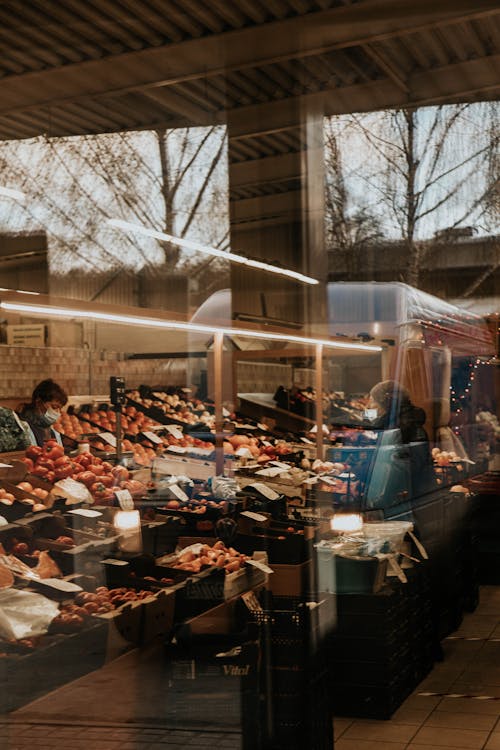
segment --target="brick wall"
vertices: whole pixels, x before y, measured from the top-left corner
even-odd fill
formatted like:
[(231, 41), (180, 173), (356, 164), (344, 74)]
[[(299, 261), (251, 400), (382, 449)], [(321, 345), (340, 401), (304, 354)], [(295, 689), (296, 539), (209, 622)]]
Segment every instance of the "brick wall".
[(36, 384), (46, 378), (51, 377), (63, 387), (70, 395), (107, 394), (109, 390), (109, 377), (113, 375), (125, 377), (127, 387), (134, 388), (141, 384), (186, 385), (185, 365), (180, 364), (184, 360), (177, 360), (173, 368), (171, 360), (165, 359), (127, 360), (122, 353), (108, 351), (104, 352), (62, 347), (43, 347), (37, 348), (0, 345), (0, 398), (5, 402), (11, 399), (15, 401), (26, 400), (31, 394)]

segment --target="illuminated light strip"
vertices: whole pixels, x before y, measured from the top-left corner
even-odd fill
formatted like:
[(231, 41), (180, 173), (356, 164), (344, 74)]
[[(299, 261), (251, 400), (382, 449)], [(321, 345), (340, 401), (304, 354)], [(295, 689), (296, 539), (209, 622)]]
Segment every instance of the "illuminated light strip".
[(334, 341), (284, 334), (234, 328), (211, 327), (207, 325), (142, 317), (55, 307), (48, 306), (6, 302), (0, 302), (0, 307), (7, 311), (18, 312), (30, 315), (41, 315), (49, 317), (91, 319), (111, 323), (117, 323), (191, 332), (197, 332), (212, 335), (217, 332), (230, 336), (240, 336), (259, 339), (282, 341), (293, 343), (313, 345), (320, 344), (327, 347), (341, 349), (374, 352), (382, 352), (382, 346)]
[(184, 248), (212, 256), (221, 258), (256, 269), (281, 275), (305, 283), (314, 285), (320, 283), (317, 279), (307, 276), (295, 271), (248, 258), (231, 252), (227, 252), (192, 241), (176, 237), (172, 235), (136, 224), (116, 219), (110, 219), (106, 222), (111, 226), (121, 229), (127, 232), (135, 232), (162, 241), (167, 241)]
[(21, 191), (5, 187), (0, 185), (0, 196), (3, 196), (19, 200), (20, 201), (24, 201), (26, 198), (26, 194)]

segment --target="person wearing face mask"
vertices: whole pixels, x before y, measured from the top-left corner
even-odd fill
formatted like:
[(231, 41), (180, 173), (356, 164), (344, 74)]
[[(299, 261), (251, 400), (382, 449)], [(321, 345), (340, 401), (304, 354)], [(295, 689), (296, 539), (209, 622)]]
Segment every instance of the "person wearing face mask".
[(30, 403), (24, 405), (19, 415), (23, 421), (28, 424), (32, 438), (32, 444), (42, 446), (48, 439), (55, 439), (62, 445), (61, 436), (53, 427), (61, 415), (61, 411), (68, 400), (66, 392), (50, 378), (39, 383), (34, 389)]

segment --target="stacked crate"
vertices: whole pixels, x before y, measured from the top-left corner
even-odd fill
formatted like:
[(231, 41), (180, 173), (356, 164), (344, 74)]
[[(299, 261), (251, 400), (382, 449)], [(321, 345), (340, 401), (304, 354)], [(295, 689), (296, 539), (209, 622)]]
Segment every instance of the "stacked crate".
[(266, 726), (264, 748), (275, 750), (302, 750), (306, 747), (312, 750), (330, 750), (333, 746), (333, 734), (324, 628), (332, 621), (327, 611), (331, 598), (312, 606), (302, 600), (275, 596), (271, 606), (253, 614), (259, 626), (266, 683), (263, 687), (262, 725)]
[(338, 714), (381, 719), (389, 718), (431, 669), (437, 650), (436, 634), (432, 616), (429, 585), (423, 564), (417, 568), (408, 572), (408, 583), (393, 582), (375, 594), (343, 594), (337, 596), (337, 628), (330, 642), (329, 655), (329, 670), (334, 712)]

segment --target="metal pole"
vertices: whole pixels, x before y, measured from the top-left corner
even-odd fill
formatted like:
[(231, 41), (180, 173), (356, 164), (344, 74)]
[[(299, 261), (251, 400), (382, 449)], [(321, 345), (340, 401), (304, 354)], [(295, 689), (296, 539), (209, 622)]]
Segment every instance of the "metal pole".
[(223, 423), (222, 402), (222, 370), (223, 348), (223, 340), (224, 336), (222, 332), (215, 332), (214, 337), (213, 362), (214, 372), (214, 407), (216, 444), (215, 445), (216, 461), (216, 475), (223, 475), (224, 467), (223, 437), (222, 432)]
[(316, 425), (317, 429), (316, 440), (317, 458), (322, 460), (323, 456), (323, 344), (316, 344), (315, 349), (315, 378), (316, 400)]

